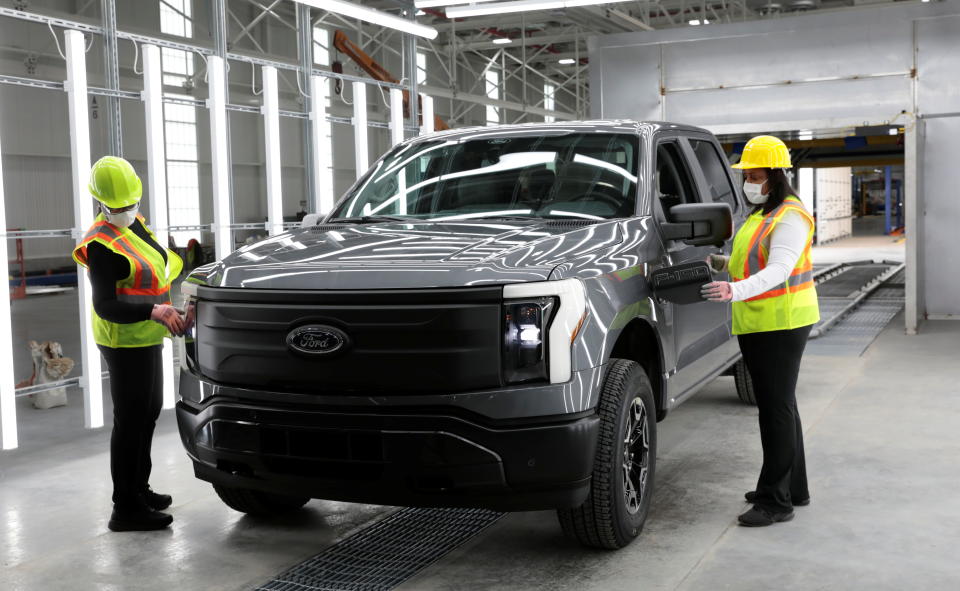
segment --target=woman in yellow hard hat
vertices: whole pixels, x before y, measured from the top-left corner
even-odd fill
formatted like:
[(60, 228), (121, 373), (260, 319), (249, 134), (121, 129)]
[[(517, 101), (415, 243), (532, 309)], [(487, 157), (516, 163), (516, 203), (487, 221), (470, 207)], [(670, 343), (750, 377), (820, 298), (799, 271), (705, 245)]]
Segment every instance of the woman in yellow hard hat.
[(743, 526), (764, 526), (793, 519), (793, 506), (807, 505), (809, 501), (801, 423), (796, 403), (795, 391), (802, 355), (812, 326), (819, 320), (817, 296), (812, 275), (811, 248), (815, 221), (798, 198), (785, 173), (792, 165), (787, 147), (780, 139), (770, 136), (758, 136), (747, 142), (737, 168), (744, 171), (744, 195), (756, 208), (736, 234), (730, 256), (710, 255), (709, 262), (716, 272), (728, 271), (733, 282), (715, 281), (703, 287), (703, 296), (710, 301), (732, 301), (733, 332), (736, 336), (756, 394), (763, 454), (763, 463), (756, 489), (744, 495), (753, 507), (738, 517)]
[(100, 204), (101, 212), (73, 253), (74, 260), (88, 269), (92, 286), (94, 338), (108, 366), (114, 415), (111, 443), (111, 468), (114, 508), (108, 526), (113, 531), (152, 530), (166, 528), (173, 518), (163, 511), (173, 502), (169, 495), (155, 493), (148, 484), (151, 468), (150, 454), (153, 432), (162, 405), (162, 344), (165, 337), (183, 334), (189, 327), (186, 319), (170, 304), (170, 284), (182, 271), (182, 261), (176, 254), (159, 244), (138, 213), (143, 186), (130, 163), (121, 158), (106, 156), (95, 163), (90, 173), (89, 191)]

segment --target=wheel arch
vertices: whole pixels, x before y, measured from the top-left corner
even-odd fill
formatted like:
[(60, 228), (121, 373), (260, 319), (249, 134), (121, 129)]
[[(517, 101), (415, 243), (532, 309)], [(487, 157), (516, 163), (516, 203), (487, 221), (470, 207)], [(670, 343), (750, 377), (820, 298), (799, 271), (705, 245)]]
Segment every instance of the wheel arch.
[(611, 351), (610, 357), (626, 359), (634, 361), (643, 367), (652, 385), (656, 410), (657, 422), (661, 421), (666, 416), (667, 408), (667, 395), (663, 369), (664, 365), (663, 348), (657, 332), (650, 320), (642, 317), (634, 319), (622, 329)]

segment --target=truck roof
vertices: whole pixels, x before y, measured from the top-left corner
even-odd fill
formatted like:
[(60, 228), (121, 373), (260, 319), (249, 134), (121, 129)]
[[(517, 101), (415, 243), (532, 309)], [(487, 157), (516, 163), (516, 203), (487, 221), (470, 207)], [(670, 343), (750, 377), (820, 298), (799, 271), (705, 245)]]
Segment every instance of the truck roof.
[(689, 132), (711, 133), (704, 129), (689, 125), (658, 121), (643, 121), (624, 119), (608, 120), (567, 121), (548, 123), (533, 123), (487, 126), (474, 126), (447, 130), (419, 136), (408, 141), (412, 143), (430, 139), (438, 139), (461, 140), (476, 137), (499, 137), (504, 135), (515, 136), (535, 135), (539, 132), (554, 130), (568, 130), (582, 132), (635, 132), (646, 131), (651, 133), (663, 129), (672, 129)]

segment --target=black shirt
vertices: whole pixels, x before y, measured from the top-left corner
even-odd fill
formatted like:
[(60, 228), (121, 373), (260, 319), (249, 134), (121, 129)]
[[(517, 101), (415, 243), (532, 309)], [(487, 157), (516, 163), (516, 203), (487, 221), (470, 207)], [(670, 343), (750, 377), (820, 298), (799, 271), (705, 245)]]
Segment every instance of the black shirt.
[[(87, 248), (88, 267), (92, 288), (93, 306), (98, 316), (110, 322), (121, 324), (129, 324), (149, 320), (154, 304), (147, 304), (122, 302), (117, 299), (116, 282), (129, 277), (130, 267), (127, 257), (114, 252), (99, 242), (91, 242)], [(133, 233), (161, 254), (166, 263), (168, 254), (148, 233), (142, 222), (138, 219), (129, 228)]]

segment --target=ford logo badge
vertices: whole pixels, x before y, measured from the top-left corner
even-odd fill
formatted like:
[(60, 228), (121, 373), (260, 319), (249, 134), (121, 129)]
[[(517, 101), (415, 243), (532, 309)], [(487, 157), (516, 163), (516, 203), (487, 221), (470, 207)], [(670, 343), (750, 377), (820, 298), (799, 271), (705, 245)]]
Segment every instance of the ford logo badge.
[(344, 332), (334, 327), (322, 325), (305, 325), (292, 330), (286, 337), (287, 346), (292, 350), (299, 353), (310, 355), (329, 355), (342, 350), (348, 344), (348, 337)]

